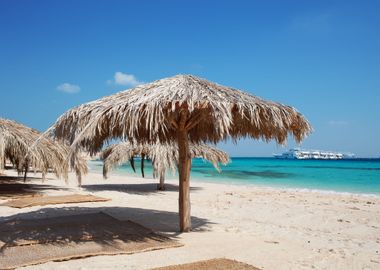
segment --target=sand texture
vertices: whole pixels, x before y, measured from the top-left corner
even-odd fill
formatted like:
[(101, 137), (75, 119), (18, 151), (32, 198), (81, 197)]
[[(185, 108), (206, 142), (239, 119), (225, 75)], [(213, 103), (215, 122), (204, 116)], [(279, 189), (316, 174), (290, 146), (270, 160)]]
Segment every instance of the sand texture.
[[(172, 237), (183, 245), (182, 247), (152, 251), (127, 255), (99, 256), (61, 262), (50, 262), (34, 266), (29, 266), (25, 269), (149, 269), (218, 258), (230, 258), (266, 270), (299, 269), (380, 269), (380, 198), (360, 195), (287, 190), (250, 186), (205, 183), (195, 181), (191, 182), (192, 221), (193, 231), (189, 233), (178, 234), (178, 192), (177, 181), (168, 181), (167, 191), (156, 191), (157, 180), (112, 175), (105, 182), (100, 174), (91, 173), (84, 178), (82, 188), (76, 188), (75, 176), (71, 175), (68, 187), (62, 180), (48, 179), (40, 191), (44, 195), (90, 194), (112, 200), (104, 202), (36, 206), (20, 209), (0, 206), (0, 223), (17, 218), (41, 218), (79, 214), (103, 212), (121, 220), (131, 220), (153, 230)], [(41, 180), (32, 180), (29, 184), (42, 185)]]

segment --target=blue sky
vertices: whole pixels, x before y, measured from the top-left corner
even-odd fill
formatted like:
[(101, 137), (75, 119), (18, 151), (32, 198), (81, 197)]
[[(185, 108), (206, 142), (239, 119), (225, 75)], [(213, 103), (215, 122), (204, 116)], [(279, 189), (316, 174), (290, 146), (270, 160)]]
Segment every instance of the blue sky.
[[(10, 118), (41, 130), (48, 128), (67, 109), (85, 102), (129, 88), (134, 85), (181, 73), (192, 74), (226, 85), (242, 89), (259, 96), (294, 106), (310, 120), (316, 132), (302, 143), (302, 147), (355, 152), (358, 156), (380, 156), (380, 143), (378, 139), (380, 132), (380, 15), (380, 1), (165, 1), (36, 1), (0, 0), (0, 86), (1, 96), (0, 117)], [(234, 156), (266, 156), (285, 150), (273, 143), (267, 144), (250, 140), (241, 140), (237, 146), (227, 143), (220, 146)], [(294, 143), (290, 140), (288, 146), (292, 147)]]

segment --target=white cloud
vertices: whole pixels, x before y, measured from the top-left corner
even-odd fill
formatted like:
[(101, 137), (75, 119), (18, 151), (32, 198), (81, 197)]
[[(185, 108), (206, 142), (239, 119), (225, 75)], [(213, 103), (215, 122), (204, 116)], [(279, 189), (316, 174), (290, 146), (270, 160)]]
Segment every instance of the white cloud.
[(68, 83), (64, 83), (62, 84), (58, 86), (57, 85), (57, 90), (63, 92), (71, 94), (77, 93), (79, 92), (81, 88), (77, 85), (72, 84)]
[(117, 71), (119, 72), (115, 72), (113, 80), (108, 80), (107, 82), (110, 84), (114, 84), (133, 87), (145, 83), (141, 81), (138, 81), (136, 77), (132, 74), (128, 74), (121, 72)]

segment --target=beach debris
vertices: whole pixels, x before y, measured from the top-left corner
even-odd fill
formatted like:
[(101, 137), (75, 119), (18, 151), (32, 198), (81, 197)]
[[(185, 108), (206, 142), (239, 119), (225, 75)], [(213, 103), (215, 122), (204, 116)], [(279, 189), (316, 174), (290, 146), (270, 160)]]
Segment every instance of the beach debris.
[(268, 240), (264, 241), (265, 243), (274, 244), (279, 244), (279, 242), (277, 241), (266, 241)]
[(339, 222), (341, 222), (352, 223), (350, 221), (341, 219), (336, 220)]

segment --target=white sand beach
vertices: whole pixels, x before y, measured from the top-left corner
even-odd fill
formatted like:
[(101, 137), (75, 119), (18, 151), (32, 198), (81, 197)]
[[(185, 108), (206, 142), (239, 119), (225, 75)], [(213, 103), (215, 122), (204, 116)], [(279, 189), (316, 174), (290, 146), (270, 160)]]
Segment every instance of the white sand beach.
[(83, 179), (83, 188), (77, 188), (74, 175), (70, 175), (70, 181), (67, 186), (64, 181), (51, 178), (43, 184), (38, 178), (33, 183), (52, 186), (43, 191), (51, 195), (75, 193), (91, 194), (112, 199), (106, 202), (84, 203), (42, 206), (19, 209), (0, 206), (0, 222), (14, 217), (23, 218), (49, 217), (103, 211), (118, 219), (134, 221), (154, 230), (166, 234), (181, 242), (185, 246), (129, 255), (99, 256), (60, 262), (52, 262), (26, 267), (24, 269), (144, 269), (222, 257), (238, 260), (267, 270), (293, 269), (380, 269), (380, 198), (360, 195), (338, 194), (330, 194), (315, 192), (279, 190), (262, 187), (191, 182), (192, 222), (193, 232), (178, 234), (178, 203), (177, 181), (167, 181), (167, 191), (156, 191), (156, 180), (111, 175), (110, 179), (104, 180), (100, 174), (90, 173)]

